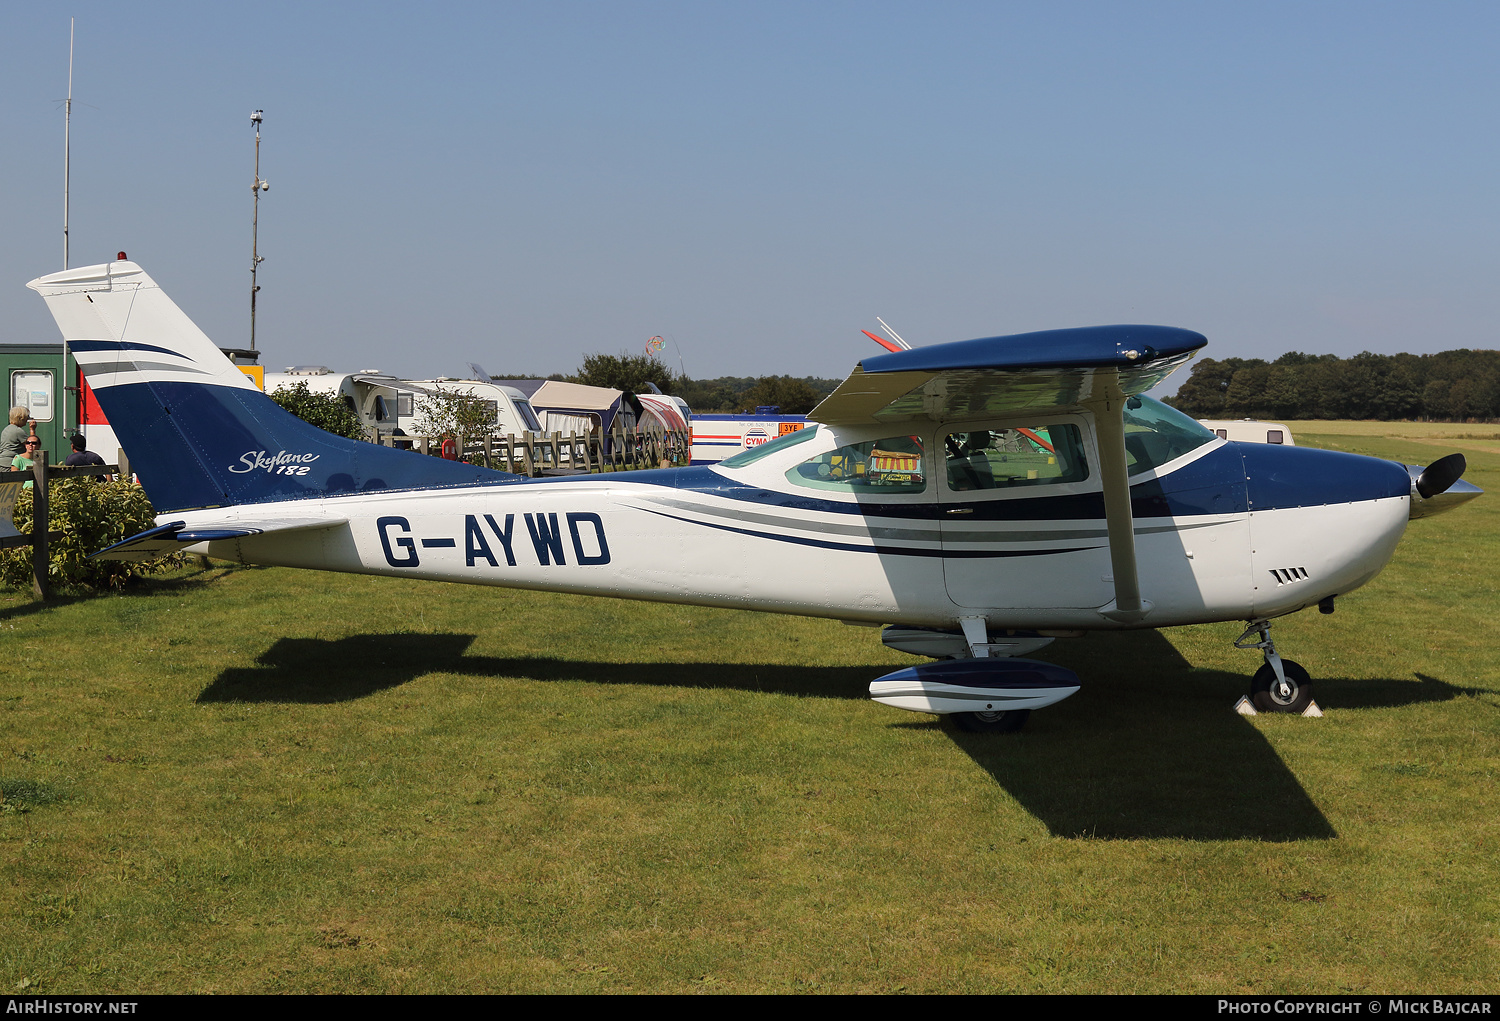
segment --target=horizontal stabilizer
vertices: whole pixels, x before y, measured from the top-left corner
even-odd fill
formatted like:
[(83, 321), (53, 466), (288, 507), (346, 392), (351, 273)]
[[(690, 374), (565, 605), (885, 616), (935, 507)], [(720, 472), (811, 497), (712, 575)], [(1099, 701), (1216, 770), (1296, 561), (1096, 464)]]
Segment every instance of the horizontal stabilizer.
[(128, 538), (92, 555), (89, 559), (114, 560), (136, 562), (152, 560), (200, 543), (270, 533), (333, 527), (348, 523), (346, 518), (278, 518), (274, 519), (242, 520), (188, 528), (183, 521), (169, 522)]
[(1150, 390), (1207, 343), (1206, 338), (1193, 331), (1159, 326), (1116, 325), (1045, 331), (934, 345), (868, 358), (808, 416), (811, 420), (832, 424), (871, 424), (921, 416), (940, 421), (959, 421), (1025, 411), (1077, 406), (1100, 398), (1106, 386), (1129, 397)]

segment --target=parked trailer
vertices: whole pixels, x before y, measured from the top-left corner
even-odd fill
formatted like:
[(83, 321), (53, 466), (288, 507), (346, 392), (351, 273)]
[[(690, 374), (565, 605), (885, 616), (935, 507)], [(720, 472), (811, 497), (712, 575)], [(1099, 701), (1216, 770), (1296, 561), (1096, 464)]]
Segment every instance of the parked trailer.
[(1291, 432), (1285, 424), (1245, 419), (1240, 420), (1199, 420), (1199, 423), (1212, 431), (1221, 438), (1231, 441), (1265, 443), (1276, 445), (1295, 445)]
[(423, 403), (440, 392), (459, 393), (479, 398), (494, 409), (490, 430), (494, 435), (521, 434), (527, 432), (541, 432), (543, 427), (527, 395), (515, 387), (492, 382), (446, 378), (428, 380), (396, 380), (391, 384), (397, 388), (397, 424), (405, 434), (416, 435), (421, 431), (419, 427), (425, 417)]
[(372, 439), (396, 429), (396, 379), (374, 370), (355, 373), (337, 373), (325, 366), (293, 366), (280, 373), (273, 373), (265, 375), (263, 389), (270, 395), (283, 388), (294, 388), (299, 384), (305, 384), (310, 392), (339, 395), (350, 410), (356, 414)]
[(760, 445), (805, 427), (807, 423), (806, 415), (720, 414), (692, 414), (692, 465), (713, 464), (735, 454)]

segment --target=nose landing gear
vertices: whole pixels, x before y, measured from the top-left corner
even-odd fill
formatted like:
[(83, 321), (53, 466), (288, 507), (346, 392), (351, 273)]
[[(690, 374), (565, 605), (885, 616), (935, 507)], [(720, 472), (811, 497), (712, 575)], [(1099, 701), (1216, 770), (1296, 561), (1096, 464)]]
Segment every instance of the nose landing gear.
[[(1262, 712), (1303, 713), (1312, 702), (1312, 683), (1307, 671), (1294, 661), (1280, 659), (1270, 635), (1270, 622), (1263, 619), (1250, 622), (1245, 632), (1234, 643), (1235, 648), (1263, 650), (1265, 662), (1252, 678), (1250, 698), (1256, 710)], [(1259, 641), (1250, 641), (1253, 635), (1259, 635)]]

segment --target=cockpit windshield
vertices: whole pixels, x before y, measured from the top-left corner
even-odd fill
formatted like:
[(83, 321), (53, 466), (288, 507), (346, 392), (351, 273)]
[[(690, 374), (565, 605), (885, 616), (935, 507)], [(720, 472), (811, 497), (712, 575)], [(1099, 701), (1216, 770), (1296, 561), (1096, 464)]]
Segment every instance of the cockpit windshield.
[(1133, 475), (1154, 469), (1216, 439), (1215, 434), (1187, 415), (1157, 400), (1141, 396), (1128, 399), (1124, 416), (1124, 423), (1128, 473)]

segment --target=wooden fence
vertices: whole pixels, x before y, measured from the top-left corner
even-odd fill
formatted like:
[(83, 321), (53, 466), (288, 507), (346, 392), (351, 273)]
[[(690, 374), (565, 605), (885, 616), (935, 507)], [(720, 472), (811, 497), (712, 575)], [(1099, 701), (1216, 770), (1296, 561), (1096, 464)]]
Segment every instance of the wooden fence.
[[(466, 461), (513, 473), (532, 476), (583, 474), (687, 465), (690, 461), (691, 449), (687, 433), (629, 433), (617, 429), (607, 434), (596, 431), (586, 434), (556, 432), (491, 435), (466, 441), (459, 456)], [(426, 456), (440, 453), (442, 437), (426, 435), (384, 436), (379, 439), (382, 445), (414, 450)]]
[(30, 545), (32, 550), (33, 591), (36, 598), (45, 599), (51, 595), (48, 577), (50, 540), (61, 537), (64, 533), (50, 531), (49, 486), (52, 479), (88, 476), (128, 474), (129, 470), (122, 456), (120, 465), (66, 466), (49, 466), (47, 452), (39, 451), (30, 470), (0, 471), (0, 526), (9, 526), (6, 531), (15, 531), (11, 516), (15, 500), (23, 494), (25, 482), (31, 482), (32, 515), (32, 529), (31, 533), (0, 536), (0, 550)]

